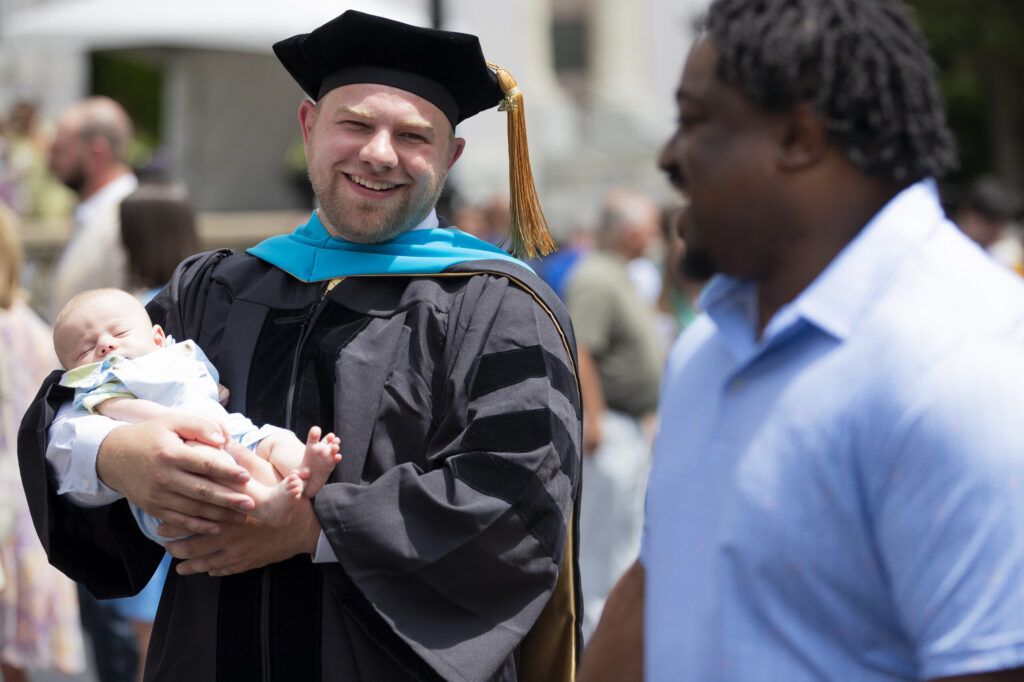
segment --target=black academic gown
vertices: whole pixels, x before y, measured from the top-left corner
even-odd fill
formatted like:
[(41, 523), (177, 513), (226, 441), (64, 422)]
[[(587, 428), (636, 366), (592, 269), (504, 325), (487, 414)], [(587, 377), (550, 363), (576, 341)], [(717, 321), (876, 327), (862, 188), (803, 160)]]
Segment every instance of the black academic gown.
[[(313, 504), (338, 562), (315, 565), (306, 555), (227, 578), (169, 575), (155, 622), (145, 679), (177, 682), (449, 679), (480, 680), (528, 679), (520, 644), (553, 593), (561, 566), (560, 597), (550, 601), (539, 646), (579, 655), (578, 570), (575, 554), (575, 505), (578, 501), (581, 412), (571, 325), (555, 294), (527, 270), (499, 260), (454, 265), (440, 275), (348, 277), (329, 290), (326, 283), (306, 284), (252, 256), (221, 251), (190, 258), (149, 306), (152, 317), (174, 337), (195, 339), (218, 368), (231, 396), (229, 408), (260, 422), (288, 426), (303, 438), (312, 424), (339, 435), (343, 459)], [(142, 588), (163, 552), (138, 531), (124, 501), (96, 509), (81, 509), (58, 497), (44, 458), (45, 430), (65, 394), (50, 380), (26, 417), (18, 441), (22, 472), (35, 523), (53, 564), (101, 597), (129, 595)]]

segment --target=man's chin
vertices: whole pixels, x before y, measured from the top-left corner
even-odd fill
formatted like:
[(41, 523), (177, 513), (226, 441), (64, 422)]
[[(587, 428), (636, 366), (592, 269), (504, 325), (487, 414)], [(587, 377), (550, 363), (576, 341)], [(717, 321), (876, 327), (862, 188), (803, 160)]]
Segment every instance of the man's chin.
[(364, 225), (355, 227), (348, 223), (336, 223), (332, 222), (332, 226), (324, 225), (328, 232), (333, 237), (360, 244), (374, 244), (388, 242), (408, 231), (409, 227), (392, 225), (377, 225), (369, 228)]

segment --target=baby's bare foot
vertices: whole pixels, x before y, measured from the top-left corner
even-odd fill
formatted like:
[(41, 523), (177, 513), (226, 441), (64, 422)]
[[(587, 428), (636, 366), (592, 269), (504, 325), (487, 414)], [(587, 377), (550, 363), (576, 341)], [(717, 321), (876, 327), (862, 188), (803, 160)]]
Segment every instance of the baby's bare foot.
[(329, 433), (321, 439), (321, 429), (317, 426), (312, 426), (309, 431), (302, 463), (304, 472), (308, 469), (308, 475), (303, 493), (304, 497), (311, 498), (320, 490), (341, 458), (340, 451), (340, 439), (332, 433)]
[(247, 486), (246, 492), (252, 496), (256, 502), (255, 508), (248, 515), (272, 526), (281, 526), (288, 522), (294, 509), (302, 498), (302, 494), (305, 484), (297, 472), (292, 472), (274, 486), (267, 486), (257, 483), (253, 483)]

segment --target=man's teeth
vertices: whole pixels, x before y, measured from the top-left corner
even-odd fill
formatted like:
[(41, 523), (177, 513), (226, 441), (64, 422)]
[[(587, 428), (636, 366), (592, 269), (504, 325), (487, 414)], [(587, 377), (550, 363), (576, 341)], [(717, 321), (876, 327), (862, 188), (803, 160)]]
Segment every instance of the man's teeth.
[(397, 186), (396, 184), (372, 182), (372, 181), (353, 175), (349, 175), (350, 179), (355, 183), (370, 189), (380, 191), (392, 189)]

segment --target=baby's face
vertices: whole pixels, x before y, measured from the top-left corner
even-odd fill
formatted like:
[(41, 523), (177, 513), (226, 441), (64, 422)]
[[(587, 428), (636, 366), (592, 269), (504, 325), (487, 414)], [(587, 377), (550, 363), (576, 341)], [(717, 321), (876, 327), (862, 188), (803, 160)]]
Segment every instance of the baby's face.
[(164, 337), (159, 327), (152, 324), (140, 303), (129, 294), (122, 296), (98, 296), (82, 303), (72, 310), (62, 321), (55, 333), (55, 349), (63, 368), (69, 369), (100, 361), (113, 353), (129, 358), (141, 356), (162, 347)]

